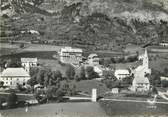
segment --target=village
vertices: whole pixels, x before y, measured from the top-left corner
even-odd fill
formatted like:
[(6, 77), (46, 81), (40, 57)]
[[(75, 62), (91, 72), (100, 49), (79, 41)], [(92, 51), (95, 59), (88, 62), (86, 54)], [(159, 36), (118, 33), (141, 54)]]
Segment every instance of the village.
[[(78, 101), (83, 102), (87, 101), (98, 102), (102, 103), (101, 100), (110, 100), (114, 101), (115, 98), (125, 100), (132, 99), (133, 102), (140, 101), (148, 103), (152, 103), (150, 109), (155, 108), (154, 103), (159, 103), (161, 97), (161, 103), (167, 104), (167, 99), (168, 99), (166, 87), (167, 87), (167, 76), (162, 76), (154, 80), (149, 79), (155, 75), (151, 75), (152, 71), (149, 65), (148, 48), (142, 48), (140, 53), (136, 55), (134, 60), (134, 64), (125, 65), (114, 66), (110, 66), (106, 63), (101, 64), (101, 59), (96, 53), (92, 53), (85, 57), (83, 55), (83, 50), (78, 48), (66, 47), (62, 47), (58, 52), (58, 56), (54, 57), (58, 59), (58, 63), (59, 65), (67, 68), (65, 69), (63, 74), (61, 67), (55, 71), (53, 71), (49, 68), (39, 62), (38, 58), (29, 58), (27, 57), (18, 59), (14, 61), (8, 61), (1, 67), (2, 71), (0, 77), (0, 81), (1, 109), (15, 108), (20, 106), (26, 107), (26, 112), (28, 112), (28, 106), (40, 104), (70, 101)], [(157, 83), (159, 78), (161, 83)], [(152, 98), (152, 100), (148, 100)]]
[(0, 16), (0, 104), (0, 117), (108, 117), (153, 116), (168, 117), (168, 6), (168, 0), (22, 0), (1, 0), (0, 5), (1, 9)]

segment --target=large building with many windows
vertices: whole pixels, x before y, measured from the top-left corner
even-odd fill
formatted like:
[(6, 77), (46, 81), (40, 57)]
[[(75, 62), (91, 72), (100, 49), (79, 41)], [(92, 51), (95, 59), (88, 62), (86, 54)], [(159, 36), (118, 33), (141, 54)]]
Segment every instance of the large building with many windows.
[(66, 48), (61, 48), (59, 55), (60, 53), (60, 60), (62, 63), (66, 63), (75, 65), (79, 65), (82, 61), (82, 53), (83, 53), (82, 49), (80, 49), (69, 47), (64, 47)]
[(29, 76), (28, 72), (25, 71), (24, 68), (9, 68), (5, 69), (2, 73), (0, 77), (0, 81), (3, 81), (4, 82), (4, 86), (14, 87), (18, 86), (16, 85), (19, 84), (23, 85), (27, 83), (27, 80), (31, 79), (30, 78), (30, 74)]
[(24, 69), (29, 73), (30, 72), (30, 68), (35, 67), (37, 67), (38, 61), (38, 59), (36, 58), (21, 58), (21, 63)]

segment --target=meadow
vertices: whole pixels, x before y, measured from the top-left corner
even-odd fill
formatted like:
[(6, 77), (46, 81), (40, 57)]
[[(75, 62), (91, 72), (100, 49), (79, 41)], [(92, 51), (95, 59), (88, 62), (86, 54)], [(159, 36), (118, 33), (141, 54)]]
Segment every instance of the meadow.
[(164, 117), (168, 116), (168, 108), (167, 104), (156, 104), (150, 105), (152, 104), (141, 102), (143, 103), (139, 102), (131, 102), (123, 101), (125, 102), (117, 101), (101, 101), (99, 102), (101, 106), (105, 111), (107, 115), (111, 116), (115, 115), (116, 116), (133, 116), (137, 117), (142, 116), (148, 117), (149, 116), (166, 116)]
[(29, 107), (28, 112), (25, 112), (25, 108), (20, 108), (7, 110), (3, 110), (1, 111), (1, 115), (5, 117), (39, 117), (99, 117), (106, 116), (106, 114), (103, 109), (102, 109), (98, 103), (84, 102), (73, 103), (75, 102), (71, 103), (58, 103), (46, 104), (34, 106)]

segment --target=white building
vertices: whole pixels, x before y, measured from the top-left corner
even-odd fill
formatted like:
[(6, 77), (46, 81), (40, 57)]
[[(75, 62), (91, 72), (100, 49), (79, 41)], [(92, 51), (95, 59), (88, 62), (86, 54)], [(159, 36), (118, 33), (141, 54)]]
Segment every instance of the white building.
[(133, 85), (132, 90), (136, 92), (149, 91), (150, 87), (150, 83), (147, 77), (140, 78), (139, 76), (139, 78), (138, 77), (134, 78), (134, 79), (132, 83), (132, 87)]
[(87, 62), (89, 65), (94, 66), (99, 65), (99, 58), (97, 54), (90, 54), (88, 57)]
[(29, 73), (31, 67), (36, 67), (37, 66), (37, 62), (38, 62), (37, 58), (21, 58), (21, 63), (24, 69)]
[(82, 61), (82, 53), (83, 53), (82, 49), (78, 49), (69, 47), (64, 47), (66, 48), (61, 48), (60, 53), (60, 60), (62, 63), (66, 63), (75, 65), (79, 65)]
[(143, 58), (143, 64), (139, 66), (133, 71), (134, 77), (134, 79), (132, 83), (132, 90), (135, 91), (148, 91), (150, 87), (150, 83), (147, 77), (146, 78), (146, 74), (151, 74), (151, 69), (149, 67), (149, 61), (147, 51), (145, 48), (145, 52)]
[(4, 86), (16, 87), (18, 85), (16, 84), (20, 84), (22, 85), (27, 83), (28, 82), (26, 81), (30, 79), (30, 75), (22, 68), (8, 68), (4, 70), (1, 75), (0, 80), (1, 81), (5, 82), (4, 83)]
[(102, 76), (103, 74), (103, 70), (105, 70), (101, 67), (103, 66), (98, 65), (100, 66), (93, 66), (94, 71), (97, 73), (98, 73), (99, 76)]
[(160, 77), (161, 81), (166, 80), (164, 81), (168, 81), (168, 77), (164, 76), (162, 76)]
[(168, 47), (168, 42), (161, 42), (163, 43), (159, 43), (159, 45), (164, 47)]
[(119, 80), (123, 80), (122, 79), (127, 77), (130, 76), (130, 73), (128, 69), (119, 69), (115, 70), (115, 74), (114, 72), (115, 77)]

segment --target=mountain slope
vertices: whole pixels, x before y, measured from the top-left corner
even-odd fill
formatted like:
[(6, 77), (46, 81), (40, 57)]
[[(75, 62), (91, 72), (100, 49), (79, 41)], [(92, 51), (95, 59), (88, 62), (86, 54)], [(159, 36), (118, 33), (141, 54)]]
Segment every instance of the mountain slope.
[[(53, 40), (52, 43), (58, 44), (62, 44), (75, 46), (79, 46), (87, 48), (100, 49), (112, 49), (116, 46), (123, 46), (128, 43), (141, 44), (151, 43), (156, 44), (162, 41), (168, 41), (168, 0), (44, 0), (40, 5), (36, 6), (30, 2), (22, 3), (21, 7), (16, 7), (20, 4), (11, 5), (15, 10), (15, 15), (8, 18), (3, 18), (2, 27), (3, 25), (2, 31), (10, 30), (14, 31), (16, 35), (18, 35), (16, 39), (35, 40), (35, 39), (46, 40)], [(40, 35), (35, 35), (29, 34), (21, 35), (19, 32), (23, 30), (29, 30), (31, 29), (36, 30), (40, 32)], [(21, 8), (18, 10), (23, 12), (17, 13), (18, 9), (15, 8)], [(18, 18), (16, 21), (16, 17)]]

